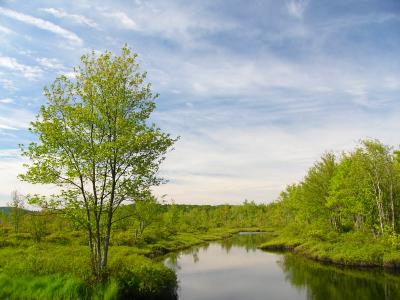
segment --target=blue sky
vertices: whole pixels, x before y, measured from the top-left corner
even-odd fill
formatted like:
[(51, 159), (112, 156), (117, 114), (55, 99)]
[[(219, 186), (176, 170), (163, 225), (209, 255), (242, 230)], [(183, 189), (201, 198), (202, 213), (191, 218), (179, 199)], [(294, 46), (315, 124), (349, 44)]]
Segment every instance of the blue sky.
[(22, 193), (42, 192), (49, 189), (20, 182), (15, 178), (23, 169), (17, 145), (32, 140), (27, 128), (45, 99), (42, 95), (43, 87), (51, 83), (58, 74), (72, 75), (72, 67), (78, 64), (81, 55), (93, 49), (97, 51), (111, 50), (117, 53), (125, 42), (140, 55), (142, 69), (147, 71), (155, 91), (160, 93), (153, 120), (163, 129), (181, 137), (162, 168), (162, 174), (171, 181), (154, 192), (167, 195), (167, 199), (182, 203), (239, 203), (246, 199), (269, 203), (289, 183), (300, 180), (310, 166), (326, 149), (338, 152), (352, 148), (360, 138), (377, 138), (388, 144), (398, 147), (400, 142), (400, 0), (327, 0), (237, 1), (231, 0), (175, 1), (2, 1), (0, 6), (0, 206), (8, 202), (11, 190), (17, 189)]

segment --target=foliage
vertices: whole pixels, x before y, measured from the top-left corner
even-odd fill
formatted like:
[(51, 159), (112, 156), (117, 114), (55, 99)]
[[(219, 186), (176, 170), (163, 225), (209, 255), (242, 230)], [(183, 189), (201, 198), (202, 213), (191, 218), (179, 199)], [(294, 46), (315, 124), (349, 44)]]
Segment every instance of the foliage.
[(400, 208), (400, 184), (399, 180), (400, 172), (398, 165), (398, 154), (376, 140), (364, 140), (353, 152), (343, 153), (338, 159), (332, 154), (327, 154), (309, 170), (304, 180), (298, 184), (289, 186), (281, 195), (278, 201), (273, 205), (269, 206), (270, 213), (274, 214), (274, 222), (283, 224), (288, 226), (293, 223), (311, 228), (315, 227), (342, 232), (353, 230), (372, 233), (376, 235), (383, 235), (387, 227), (392, 232), (399, 232), (399, 223), (398, 212)]
[(162, 183), (162, 179), (157, 176), (157, 171), (166, 153), (175, 140), (154, 125), (149, 123), (149, 118), (155, 107), (154, 99), (158, 96), (152, 93), (150, 84), (145, 83), (147, 73), (140, 72), (136, 54), (132, 54), (130, 49), (124, 46), (119, 57), (107, 51), (99, 55), (93, 53), (82, 56), (80, 66), (75, 69), (75, 81), (71, 80), (65, 76), (58, 77), (44, 92), (48, 102), (41, 109), (36, 121), (31, 123), (30, 131), (38, 136), (40, 142), (33, 142), (21, 153), (31, 161), (26, 172), (19, 177), (32, 183), (53, 184), (58, 186), (60, 192), (49, 198), (36, 196), (30, 199), (31, 203), (47, 208), (60, 209), (72, 220), (87, 231), (93, 274), (100, 280), (106, 278), (109, 243), (114, 222), (114, 214), (123, 202), (140, 200), (149, 193), (150, 187)]
[(20, 195), (16, 189), (12, 193), (12, 199), (9, 205), (11, 209), (10, 212), (10, 217), (12, 220), (14, 226), (14, 230), (16, 234), (19, 232), (19, 227), (21, 218), (24, 213), (24, 198), (21, 194)]
[(282, 192), (278, 200), (267, 207), (270, 225), (279, 228), (279, 237), (261, 246), (266, 249), (277, 248), (293, 248), (298, 252), (319, 259), (333, 261), (337, 263), (363, 265), (380, 265), (395, 266), (400, 264), (398, 252), (399, 246), (400, 220), (399, 216), (400, 204), (400, 183), (399, 152), (387, 146), (376, 140), (364, 140), (352, 151), (343, 153), (337, 157), (332, 154), (325, 154), (308, 172), (303, 181), (297, 184), (288, 186), (286, 190)]

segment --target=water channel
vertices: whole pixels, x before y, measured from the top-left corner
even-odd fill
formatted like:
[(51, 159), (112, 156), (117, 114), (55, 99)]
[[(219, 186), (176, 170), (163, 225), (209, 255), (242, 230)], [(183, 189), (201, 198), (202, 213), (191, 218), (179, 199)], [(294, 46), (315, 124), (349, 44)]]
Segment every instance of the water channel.
[(360, 270), (321, 264), (290, 253), (273, 253), (260, 250), (256, 247), (269, 237), (264, 234), (241, 233), (232, 238), (195, 247), (179, 252), (169, 254), (165, 260), (165, 264), (176, 271), (179, 283), (178, 294), (179, 300), (240, 300), (245, 299), (262, 300), (269, 299), (273, 300), (310, 299), (320, 300), (339, 299), (359, 300), (400, 299), (400, 276), (378, 270)]

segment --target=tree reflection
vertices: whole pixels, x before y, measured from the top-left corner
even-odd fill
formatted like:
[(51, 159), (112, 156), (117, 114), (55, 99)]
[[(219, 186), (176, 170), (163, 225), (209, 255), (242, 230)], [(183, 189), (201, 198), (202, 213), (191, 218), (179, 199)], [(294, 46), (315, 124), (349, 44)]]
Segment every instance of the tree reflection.
[(225, 250), (228, 254), (233, 246), (237, 246), (245, 249), (246, 251), (247, 252), (252, 251), (256, 251), (257, 247), (258, 246), (264, 242), (271, 236), (266, 233), (252, 232), (250, 233), (246, 233), (238, 234), (232, 237), (227, 239), (220, 242), (221, 248)]
[(368, 300), (385, 299), (400, 299), (400, 276), (377, 270), (358, 270), (325, 265), (291, 254), (287, 254), (278, 263), (284, 272), (287, 280), (294, 286), (299, 289), (305, 289), (307, 293), (307, 298), (313, 300), (346, 299), (356, 300), (357, 299)]

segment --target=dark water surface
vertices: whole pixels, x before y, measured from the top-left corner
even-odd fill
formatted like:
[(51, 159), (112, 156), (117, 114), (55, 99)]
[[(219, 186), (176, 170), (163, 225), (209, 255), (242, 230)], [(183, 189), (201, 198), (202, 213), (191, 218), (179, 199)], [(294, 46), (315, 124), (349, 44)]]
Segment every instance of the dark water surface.
[(333, 299), (358, 299), (362, 300), (395, 299), (400, 299), (400, 276), (375, 270), (359, 270), (323, 265), (289, 253), (283, 254), (270, 253), (259, 250), (255, 247), (269, 238), (264, 234), (240, 234), (230, 239), (213, 243), (169, 255), (165, 263), (177, 272), (179, 283), (178, 296), (180, 300), (209, 300), (269, 299), (273, 300), (310, 299), (326, 300)]

